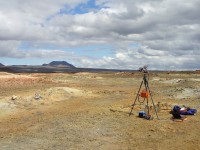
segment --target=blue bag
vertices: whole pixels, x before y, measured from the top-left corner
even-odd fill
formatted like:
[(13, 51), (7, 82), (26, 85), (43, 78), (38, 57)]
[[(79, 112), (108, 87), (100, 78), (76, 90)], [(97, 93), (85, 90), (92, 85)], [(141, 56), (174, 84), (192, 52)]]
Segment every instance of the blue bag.
[(180, 114), (183, 115), (193, 115), (197, 113), (197, 110), (195, 109), (190, 109), (184, 112), (180, 111)]

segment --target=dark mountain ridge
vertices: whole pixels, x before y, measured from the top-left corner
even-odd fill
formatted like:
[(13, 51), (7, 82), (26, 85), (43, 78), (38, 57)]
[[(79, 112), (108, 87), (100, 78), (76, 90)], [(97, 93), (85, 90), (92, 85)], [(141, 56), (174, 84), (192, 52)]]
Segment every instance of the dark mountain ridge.
[(44, 64), (41, 66), (46, 66), (59, 67), (63, 67), (72, 68), (76, 68), (76, 67), (69, 63), (65, 61), (53, 61), (48, 64)]

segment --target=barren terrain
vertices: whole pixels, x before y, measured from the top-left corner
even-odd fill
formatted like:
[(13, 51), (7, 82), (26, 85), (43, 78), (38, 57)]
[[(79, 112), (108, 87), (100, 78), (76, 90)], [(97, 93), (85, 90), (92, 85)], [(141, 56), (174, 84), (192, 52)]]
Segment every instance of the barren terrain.
[(5, 150), (23, 150), (27, 149), (34, 150), (52, 150), (56, 149), (63, 150), (72, 150), (76, 149), (87, 150), (134, 150), (143, 149), (148, 150), (171, 149), (186, 149), (195, 150), (200, 149), (200, 117), (198, 114), (194, 116), (188, 116), (187, 121), (181, 122), (175, 122), (171, 120), (171, 114), (169, 114), (170, 109), (175, 105), (184, 105), (199, 110), (200, 104), (200, 74), (194, 73), (151, 73), (149, 77), (149, 84), (155, 104), (159, 102), (162, 104), (161, 110), (158, 114), (160, 120), (158, 120), (154, 114), (154, 119), (149, 121), (138, 117), (138, 112), (146, 107), (138, 102), (133, 110), (133, 114), (129, 117), (130, 107), (134, 100), (142, 79), (142, 73), (76, 73), (72, 74), (68, 73), (61, 73), (43, 74), (39, 73), (25, 74), (13, 74), (4, 72), (0, 74), (0, 149)]

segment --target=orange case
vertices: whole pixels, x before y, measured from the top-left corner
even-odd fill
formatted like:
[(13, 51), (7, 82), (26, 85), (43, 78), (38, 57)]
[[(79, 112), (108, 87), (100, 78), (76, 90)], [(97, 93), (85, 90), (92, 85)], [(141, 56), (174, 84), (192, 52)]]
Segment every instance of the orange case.
[(149, 96), (149, 92), (145, 90), (143, 90), (140, 94), (140, 96), (144, 98), (148, 98)]

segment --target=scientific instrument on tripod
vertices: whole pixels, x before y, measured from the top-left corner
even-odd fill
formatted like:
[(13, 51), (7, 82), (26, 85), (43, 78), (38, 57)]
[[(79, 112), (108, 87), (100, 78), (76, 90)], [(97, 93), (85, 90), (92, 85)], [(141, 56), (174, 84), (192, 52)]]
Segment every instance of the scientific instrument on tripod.
[[(146, 100), (146, 107), (147, 111), (144, 117), (145, 118), (149, 120), (152, 119), (152, 114), (151, 116), (150, 111), (149, 102), (151, 102), (153, 104), (153, 108), (157, 117), (157, 119), (159, 119), (156, 106), (155, 105), (152, 95), (149, 85), (148, 81), (149, 73), (147, 69), (147, 66), (145, 66), (140, 68), (139, 67), (139, 72), (142, 72), (143, 74), (143, 78), (141, 82), (140, 86), (135, 99), (133, 104), (130, 106), (132, 106), (131, 108), (131, 112), (130, 110), (129, 116), (131, 115), (137, 100), (140, 102), (139, 97), (141, 97), (145, 100), (142, 101), (142, 103), (145, 103)], [(141, 89), (144, 84), (144, 88), (141, 92)], [(151, 101), (149, 101), (150, 99)]]

